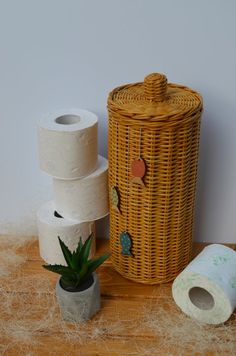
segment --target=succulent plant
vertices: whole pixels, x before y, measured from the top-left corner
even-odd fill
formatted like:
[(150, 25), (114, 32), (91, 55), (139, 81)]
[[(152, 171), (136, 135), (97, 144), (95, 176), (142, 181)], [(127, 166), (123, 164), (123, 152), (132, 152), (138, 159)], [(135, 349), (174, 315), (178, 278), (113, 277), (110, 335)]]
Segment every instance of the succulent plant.
[(74, 291), (91, 277), (93, 272), (110, 256), (110, 254), (106, 254), (96, 258), (89, 259), (89, 255), (92, 241), (93, 237), (93, 232), (84, 243), (83, 245), (81, 237), (75, 252), (74, 250), (72, 253), (62, 240), (58, 237), (61, 249), (65, 259), (67, 266), (59, 265), (43, 265), (44, 268), (48, 270), (61, 275), (61, 280), (60, 278), (61, 285), (64, 289), (70, 291)]

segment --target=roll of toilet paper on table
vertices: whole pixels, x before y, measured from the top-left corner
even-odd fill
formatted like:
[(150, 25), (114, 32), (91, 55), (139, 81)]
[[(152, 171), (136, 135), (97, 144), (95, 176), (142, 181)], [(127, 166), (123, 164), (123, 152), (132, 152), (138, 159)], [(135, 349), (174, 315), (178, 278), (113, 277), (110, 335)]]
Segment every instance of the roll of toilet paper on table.
[(107, 215), (109, 211), (108, 202), (108, 160), (101, 156), (98, 156), (98, 161), (96, 169), (93, 173), (86, 177), (76, 180), (63, 180), (54, 178), (53, 181), (54, 198), (57, 211), (63, 216), (70, 219), (77, 219), (81, 221), (92, 221), (97, 220)]
[(97, 116), (93, 113), (85, 110), (77, 109), (73, 109), (69, 110), (62, 110), (48, 115), (41, 119), (38, 124), (38, 145), (40, 168), (51, 176), (63, 179), (75, 179), (83, 177), (89, 174), (95, 169), (97, 161), (97, 129), (98, 123)]
[(200, 322), (210, 324), (219, 324), (227, 321), (233, 312), (236, 306), (236, 252), (230, 248), (220, 244), (213, 244), (206, 247), (179, 275), (175, 280), (172, 287), (172, 292), (174, 300), (184, 313)]
[(95, 252), (95, 222), (82, 222), (70, 220), (60, 217), (56, 211), (54, 201), (49, 201), (38, 210), (37, 217), (38, 232), (39, 244), (40, 255), (47, 263), (52, 264), (59, 264), (66, 265), (66, 263), (59, 244), (58, 235), (66, 245), (73, 251), (75, 250), (81, 237), (84, 243), (92, 232), (94, 233), (90, 257), (94, 256)]

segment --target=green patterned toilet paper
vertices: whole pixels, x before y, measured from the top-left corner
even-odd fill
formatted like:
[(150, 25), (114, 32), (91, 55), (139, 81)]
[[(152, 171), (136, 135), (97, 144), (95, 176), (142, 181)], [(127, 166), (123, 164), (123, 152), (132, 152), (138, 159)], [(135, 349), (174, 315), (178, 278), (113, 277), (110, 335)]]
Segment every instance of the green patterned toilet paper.
[(219, 244), (212, 244), (204, 249), (185, 269), (175, 280), (172, 287), (172, 292), (174, 300), (184, 313), (200, 322), (210, 324), (219, 324), (224, 322), (229, 319), (236, 306), (236, 252), (230, 248)]

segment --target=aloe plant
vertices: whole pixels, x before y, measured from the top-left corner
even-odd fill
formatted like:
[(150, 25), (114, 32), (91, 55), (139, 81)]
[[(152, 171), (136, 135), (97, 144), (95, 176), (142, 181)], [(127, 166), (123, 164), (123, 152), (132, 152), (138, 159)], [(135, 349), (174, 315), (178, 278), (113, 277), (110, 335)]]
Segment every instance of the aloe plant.
[(61, 249), (65, 259), (67, 266), (59, 265), (43, 265), (44, 268), (48, 270), (61, 275), (61, 284), (63, 288), (69, 291), (75, 290), (83, 283), (90, 278), (92, 274), (111, 254), (106, 254), (96, 258), (89, 259), (89, 255), (92, 241), (93, 237), (93, 232), (83, 244), (81, 238), (75, 251), (71, 252), (64, 242), (58, 237)]

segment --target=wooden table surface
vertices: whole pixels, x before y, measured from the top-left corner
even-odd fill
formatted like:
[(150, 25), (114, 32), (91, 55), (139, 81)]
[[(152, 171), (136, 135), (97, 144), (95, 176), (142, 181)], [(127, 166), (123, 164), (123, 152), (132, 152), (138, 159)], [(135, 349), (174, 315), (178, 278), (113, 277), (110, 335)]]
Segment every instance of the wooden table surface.
[[(40, 335), (40, 344), (32, 347), (32, 353), (18, 353), (24, 355), (94, 355), (114, 356), (117, 355), (158, 355), (162, 356), (167, 355), (181, 355), (178, 351), (174, 349), (172, 351), (158, 350), (158, 336), (150, 331), (137, 328), (140, 312), (149, 300), (154, 301), (158, 293), (158, 286), (145, 285), (133, 282), (126, 279), (119, 275), (113, 268), (109, 259), (98, 270), (101, 285), (102, 303), (102, 308), (99, 314), (105, 320), (112, 320), (115, 315), (120, 317), (124, 322), (123, 327), (107, 331), (100, 340), (90, 340), (84, 344), (71, 348), (68, 341), (64, 337), (62, 332), (60, 342), (54, 340), (53, 335)], [(21, 267), (22, 274), (26, 275), (31, 273), (38, 274), (43, 276), (47, 275), (50, 280), (54, 283), (58, 276), (41, 268), (43, 263), (39, 255), (37, 241), (27, 247), (27, 261)], [(108, 250), (108, 241), (100, 239), (97, 244), (97, 253), (100, 254)], [(195, 243), (194, 246), (194, 256), (207, 245)], [(16, 355), (18, 347), (16, 343), (6, 355)], [(171, 293), (171, 283), (165, 285), (164, 292), (169, 296)], [(30, 293), (30, 290), (26, 291), (19, 290), (15, 293)], [(32, 306), (34, 296), (32, 294)], [(231, 247), (236, 247), (236, 245), (231, 245)], [(22, 252), (26, 252), (23, 247)]]

